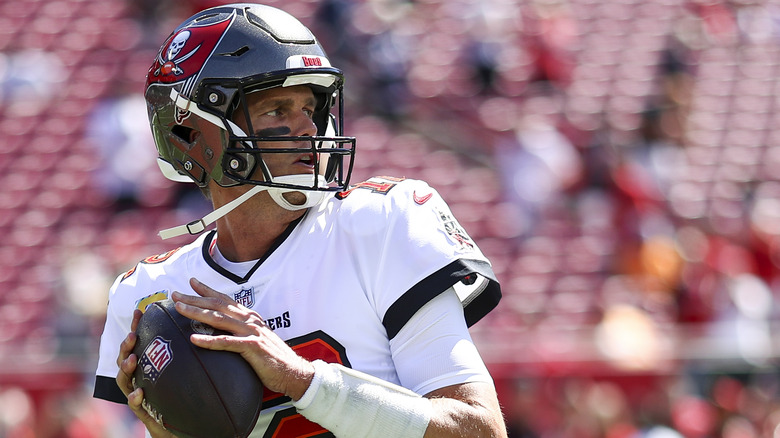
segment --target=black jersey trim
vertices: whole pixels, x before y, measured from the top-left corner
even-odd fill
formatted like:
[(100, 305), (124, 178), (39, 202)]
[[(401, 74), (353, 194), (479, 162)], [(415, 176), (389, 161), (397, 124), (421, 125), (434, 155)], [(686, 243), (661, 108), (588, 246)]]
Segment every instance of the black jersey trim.
[(225, 277), (238, 284), (242, 284), (246, 283), (261, 265), (290, 235), (306, 214), (290, 223), (283, 233), (275, 240), (269, 249), (255, 264), (244, 277), (239, 276), (229, 271), (215, 262), (209, 253), (209, 249), (216, 234), (217, 230), (213, 230), (205, 237), (202, 247), (202, 255), (207, 264), (213, 269)]
[(460, 259), (451, 263), (419, 282), (400, 297), (387, 311), (382, 322), (385, 328), (389, 339), (393, 339), (414, 314), (429, 301), (458, 282), (468, 278), (474, 274), (478, 274), (486, 278), (488, 282), (485, 288), (473, 296), (468, 297), (463, 303), (466, 323), (470, 327), (496, 307), (501, 298), (500, 286), (489, 264), (485, 261)]
[(122, 404), (127, 404), (127, 398), (120, 389), (114, 378), (97, 375), (95, 381), (95, 385), (93, 395), (94, 398), (98, 398)]

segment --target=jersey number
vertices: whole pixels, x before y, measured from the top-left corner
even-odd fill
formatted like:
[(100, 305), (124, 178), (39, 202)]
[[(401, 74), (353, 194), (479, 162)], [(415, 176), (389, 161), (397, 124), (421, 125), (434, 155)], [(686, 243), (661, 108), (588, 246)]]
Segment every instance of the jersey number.
[[(330, 363), (337, 363), (348, 367), (350, 366), (344, 347), (333, 338), (321, 331), (317, 331), (310, 334), (286, 341), (299, 356), (311, 361), (317, 359)], [(265, 438), (334, 437), (331, 433), (317, 424), (306, 419), (293, 408), (289, 408), (280, 411), (275, 414), (264, 435)], [(264, 394), (263, 409), (281, 404), (289, 401), (289, 397), (279, 393), (269, 391), (266, 389)]]
[(375, 193), (386, 194), (391, 189), (396, 186), (397, 183), (403, 181), (405, 178), (400, 178), (385, 176), (375, 177), (363, 182), (358, 183), (346, 191), (340, 192), (336, 195), (338, 199), (345, 199), (350, 193), (356, 189), (367, 189)]

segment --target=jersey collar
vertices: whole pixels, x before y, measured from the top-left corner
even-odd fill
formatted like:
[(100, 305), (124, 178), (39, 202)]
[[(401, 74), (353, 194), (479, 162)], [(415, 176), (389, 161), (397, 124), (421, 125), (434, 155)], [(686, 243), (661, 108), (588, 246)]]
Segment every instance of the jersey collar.
[(261, 265), (289, 236), (306, 215), (306, 214), (290, 223), (283, 233), (275, 240), (270, 248), (261, 258), (257, 260), (252, 268), (243, 276), (238, 275), (230, 271), (216, 262), (211, 254), (212, 245), (216, 245), (217, 230), (213, 230), (206, 235), (202, 245), (202, 255), (207, 264), (218, 273), (237, 284), (242, 284), (246, 283)]

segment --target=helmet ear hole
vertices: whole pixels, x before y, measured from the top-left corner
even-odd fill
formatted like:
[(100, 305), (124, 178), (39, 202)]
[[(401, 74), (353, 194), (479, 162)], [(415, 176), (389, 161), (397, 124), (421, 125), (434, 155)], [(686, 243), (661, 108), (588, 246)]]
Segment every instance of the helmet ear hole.
[(198, 132), (191, 128), (184, 126), (180, 125), (176, 125), (171, 128), (171, 133), (187, 144), (191, 144), (198, 136)]
[(255, 157), (250, 154), (226, 154), (223, 161), (224, 172), (228, 175), (243, 179), (248, 179), (254, 171), (256, 163)]

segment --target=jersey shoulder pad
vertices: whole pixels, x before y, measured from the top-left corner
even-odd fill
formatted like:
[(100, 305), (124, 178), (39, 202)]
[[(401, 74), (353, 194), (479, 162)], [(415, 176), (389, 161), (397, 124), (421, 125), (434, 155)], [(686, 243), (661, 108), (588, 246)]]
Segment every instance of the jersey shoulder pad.
[(366, 203), (391, 203), (403, 205), (408, 201), (414, 201), (417, 205), (422, 205), (432, 198), (436, 196), (436, 191), (425, 182), (421, 180), (383, 176), (377, 176), (351, 186), (349, 190), (340, 192), (336, 195), (336, 199), (343, 200), (348, 200), (359, 204)]
[(123, 281), (135, 274), (139, 269), (143, 269), (144, 265), (152, 265), (164, 263), (172, 257), (183, 248), (179, 247), (164, 253), (147, 257), (142, 260), (132, 268), (123, 274), (122, 275), (120, 281)]
[(427, 207), (435, 203), (428, 204), (428, 200), (438, 198), (438, 194), (424, 182), (419, 180), (388, 177), (374, 177), (366, 181), (352, 186), (349, 191), (341, 192), (336, 198), (341, 204), (337, 209), (340, 222), (350, 234), (362, 236), (385, 232), (396, 224), (420, 218), (421, 210), (429, 210), (416, 208), (423, 204)]
[(120, 283), (132, 277), (141, 271), (147, 272), (154, 271), (158, 273), (166, 271), (169, 266), (184, 258), (189, 254), (200, 253), (205, 237), (208, 233), (202, 235), (197, 239), (191, 243), (168, 251), (167, 252), (146, 257), (140, 261), (132, 268), (118, 277)]
[(125, 312), (129, 308), (137, 308), (143, 311), (151, 303), (169, 298), (171, 291), (186, 287), (187, 275), (187, 266), (192, 256), (200, 253), (200, 245), (194, 243), (159, 254), (147, 257), (137, 263), (132, 269), (118, 276), (109, 293), (110, 308), (114, 308), (121, 312)]

